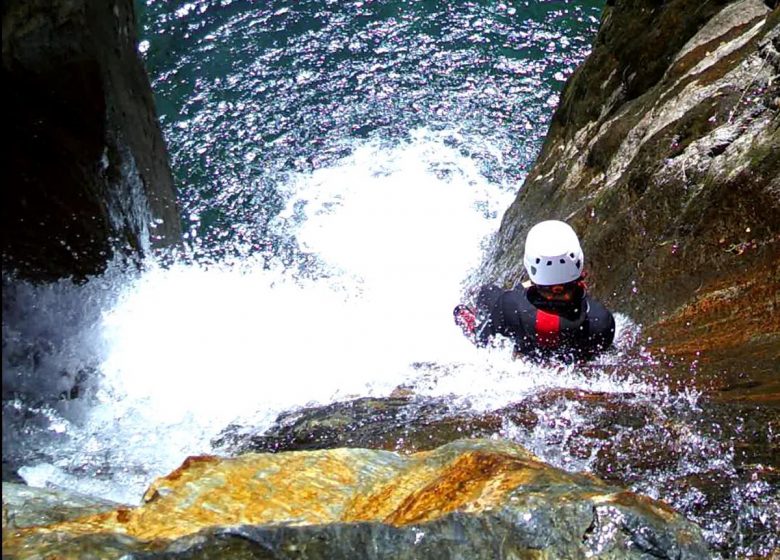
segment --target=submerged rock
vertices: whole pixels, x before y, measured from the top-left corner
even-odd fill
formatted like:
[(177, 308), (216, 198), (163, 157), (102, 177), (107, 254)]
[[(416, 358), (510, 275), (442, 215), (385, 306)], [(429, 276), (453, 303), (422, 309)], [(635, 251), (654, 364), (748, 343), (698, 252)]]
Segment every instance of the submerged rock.
[(136, 558), (296, 558), (319, 559), (358, 558), (460, 558), (477, 559), (518, 558), (708, 558), (708, 551), (698, 528), (664, 504), (603, 483), (592, 476), (568, 473), (545, 464), (519, 446), (499, 440), (459, 440), (431, 451), (404, 456), (392, 452), (361, 449), (341, 449), (270, 454), (248, 454), (228, 460), (212, 456), (189, 457), (179, 469), (151, 484), (140, 507), (116, 510), (44, 526), (4, 531), (3, 554), (9, 557), (73, 557), (118, 558), (130, 553)]
[(497, 414), (476, 414), (460, 410), (444, 399), (419, 399), (401, 396), (388, 398), (361, 398), (318, 407), (309, 407), (281, 414), (269, 431), (258, 431), (250, 426), (230, 425), (211, 443), (218, 449), (234, 454), (249, 452), (273, 452), (297, 450), (324, 449), (339, 447), (356, 447), (410, 452), (431, 449), (459, 438), (470, 437), (488, 437), (500, 431), (503, 419)]

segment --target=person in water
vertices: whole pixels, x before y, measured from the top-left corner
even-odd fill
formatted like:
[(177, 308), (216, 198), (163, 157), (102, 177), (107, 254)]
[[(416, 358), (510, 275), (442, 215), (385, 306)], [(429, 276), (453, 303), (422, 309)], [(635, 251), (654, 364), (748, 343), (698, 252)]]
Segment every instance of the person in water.
[(481, 286), (476, 299), (476, 309), (460, 303), (453, 311), (455, 322), (474, 343), (482, 347), (487, 346), (497, 334), (508, 338), (514, 342), (514, 357), (525, 356), (536, 359), (556, 358), (568, 362), (588, 360), (612, 346), (615, 333), (615, 322), (612, 313), (599, 302), (588, 295), (584, 281), (584, 256), (577, 235), (569, 225), (561, 221), (549, 220), (536, 224), (527, 234), (523, 264), (531, 281), (510, 290), (504, 290), (495, 285)]

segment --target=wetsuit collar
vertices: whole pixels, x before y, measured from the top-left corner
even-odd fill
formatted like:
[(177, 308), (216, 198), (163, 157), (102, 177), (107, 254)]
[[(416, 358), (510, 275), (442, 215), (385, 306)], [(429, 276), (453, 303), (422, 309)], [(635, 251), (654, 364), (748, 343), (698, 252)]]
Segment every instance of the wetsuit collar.
[(570, 312), (574, 312), (580, 309), (582, 302), (585, 297), (585, 288), (581, 285), (577, 285), (572, 299), (568, 301), (548, 300), (539, 293), (536, 287), (532, 285), (527, 290), (527, 296), (529, 301), (536, 307), (540, 309), (552, 311), (563, 314)]

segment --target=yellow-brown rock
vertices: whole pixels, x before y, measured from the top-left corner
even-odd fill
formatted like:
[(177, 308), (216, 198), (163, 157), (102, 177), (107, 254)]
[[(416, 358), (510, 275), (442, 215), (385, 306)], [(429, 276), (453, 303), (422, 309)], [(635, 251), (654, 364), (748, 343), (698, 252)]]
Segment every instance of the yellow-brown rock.
[[(587, 540), (611, 523), (651, 527), (677, 546), (704, 549), (698, 530), (665, 505), (610, 486), (589, 475), (573, 474), (546, 465), (522, 448), (508, 442), (489, 440), (460, 440), (434, 450), (404, 456), (392, 452), (361, 449), (340, 449), (272, 454), (248, 454), (231, 459), (208, 456), (189, 457), (180, 468), (151, 484), (138, 508), (125, 508), (41, 527), (21, 529), (4, 528), (3, 557), (44, 557), (48, 554), (76, 553), (73, 543), (86, 535), (132, 537), (124, 542), (125, 552), (170, 549), (172, 542), (192, 534), (220, 527), (252, 526), (289, 533), (296, 528), (348, 527), (347, 531), (361, 531), (372, 524), (385, 527), (378, 531), (396, 531), (388, 546), (397, 546), (412, 525), (416, 531), (426, 527), (430, 538), (438, 531), (448, 532), (454, 519), (466, 533), (475, 532), (467, 546), (479, 545), (479, 526), (488, 539), (527, 534), (529, 542), (513, 545), (520, 549), (550, 548), (551, 554), (565, 546), (580, 546), (582, 554), (604, 547), (603, 539)], [(610, 547), (625, 548), (625, 543), (614, 543)], [(484, 531), (495, 523), (499, 529)], [(179, 543), (174, 550), (189, 548)], [(555, 537), (551, 529), (562, 533)]]

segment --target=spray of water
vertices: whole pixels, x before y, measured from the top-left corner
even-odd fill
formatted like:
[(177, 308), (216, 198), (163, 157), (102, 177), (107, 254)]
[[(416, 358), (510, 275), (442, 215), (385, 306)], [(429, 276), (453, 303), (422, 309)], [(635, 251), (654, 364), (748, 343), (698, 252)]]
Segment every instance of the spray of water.
[[(13, 455), (24, 465), (18, 472), (32, 486), (57, 486), (133, 504), (153, 479), (172, 470), (188, 455), (213, 452), (210, 442), (230, 422), (264, 431), (280, 412), (362, 396), (386, 396), (399, 386), (479, 412), (540, 398), (530, 409), (538, 419), (532, 430), (506, 419), (499, 435), (518, 441), (545, 460), (562, 468), (610, 474), (617, 467), (621, 480), (648, 495), (670, 499), (703, 522), (710, 541), (724, 547), (737, 546), (720, 538), (740, 504), (750, 504), (740, 521), (760, 532), (777, 518), (770, 485), (759, 480), (742, 484), (734, 467), (734, 452), (701, 419), (698, 392), (672, 393), (641, 378), (643, 363), (632, 364), (640, 330), (626, 316), (617, 315), (617, 350), (599, 358), (587, 368), (513, 360), (507, 344), (480, 350), (471, 345), (452, 322), (451, 309), (463, 296), (464, 285), (512, 195), (512, 186), (489, 181), (471, 158), (448, 146), (442, 133), (419, 131), (410, 140), (390, 145), (366, 140), (335, 165), (289, 177), (280, 192), (285, 207), (272, 223), (274, 235), (294, 238), (309, 267), (303, 270), (251, 251), (242, 259), (190, 258), (163, 265), (149, 261), (141, 272), (116, 267), (79, 287), (66, 282), (40, 287), (13, 282), (15, 320), (4, 322), (4, 456)], [(703, 472), (718, 472), (736, 488), (713, 510), (711, 490), (685, 482)], [(607, 395), (605, 403), (571, 400), (565, 391)], [(614, 425), (611, 399), (628, 411)], [(636, 454), (636, 443), (662, 449), (663, 453)], [(75, 381), (79, 397), (56, 400), (54, 393), (72, 393)], [(586, 435), (590, 431), (613, 431), (606, 441)]]
[[(270, 424), (279, 412), (302, 405), (327, 402), (360, 395), (384, 395), (420, 376), (419, 363), (468, 364), (467, 370), (481, 369), (479, 354), (452, 324), (451, 309), (461, 296), (461, 281), (480, 258), (482, 239), (496, 228), (500, 208), (507, 206), (510, 188), (487, 181), (471, 159), (444, 145), (441, 134), (420, 131), (407, 142), (390, 146), (369, 142), (355, 148), (353, 154), (336, 165), (290, 178), (285, 187), (286, 207), (273, 224), (277, 230), (296, 237), (302, 250), (315, 256), (312, 266), (316, 274), (297, 274), (281, 265), (271, 266), (259, 255), (251, 255), (239, 263), (178, 263), (164, 267), (150, 262), (143, 273), (121, 281), (118, 295), (102, 313), (96, 326), (104, 354), (94, 408), (71, 432), (72, 444), (51, 451), (52, 459), (20, 470), (29, 483), (67, 485), (89, 493), (96, 491), (126, 501), (136, 499), (150, 479), (175, 467), (187, 455), (209, 451), (209, 439), (237, 417), (260, 427)], [(104, 476), (79, 477), (87, 465), (90, 472), (112, 470)]]
[[(391, 146), (366, 141), (337, 165), (292, 177), (285, 185), (286, 206), (274, 223), (276, 230), (295, 237), (303, 251), (315, 256), (311, 267), (317, 274), (297, 274), (282, 265), (271, 266), (258, 254), (232, 263), (177, 263), (164, 267), (151, 262), (143, 273), (122, 280), (121, 288), (94, 326), (104, 352), (92, 409), (69, 429), (70, 443), (49, 451), (52, 459), (24, 467), (20, 471), (31, 484), (53, 483), (133, 502), (153, 477), (171, 470), (187, 455), (211, 451), (209, 441), (229, 423), (238, 420), (262, 428), (270, 425), (280, 412), (304, 405), (322, 404), (357, 396), (386, 395), (400, 385), (412, 386), (419, 394), (459, 399), (475, 409), (490, 409), (546, 385), (583, 385), (582, 376), (573, 370), (555, 370), (510, 359), (510, 349), (502, 347), (481, 351), (472, 346), (452, 323), (451, 308), (462, 297), (462, 281), (479, 261), (485, 236), (496, 229), (499, 210), (508, 204), (512, 189), (487, 181), (473, 160), (446, 146), (443, 133), (417, 132), (409, 141)], [(610, 380), (588, 382), (617, 390)]]

